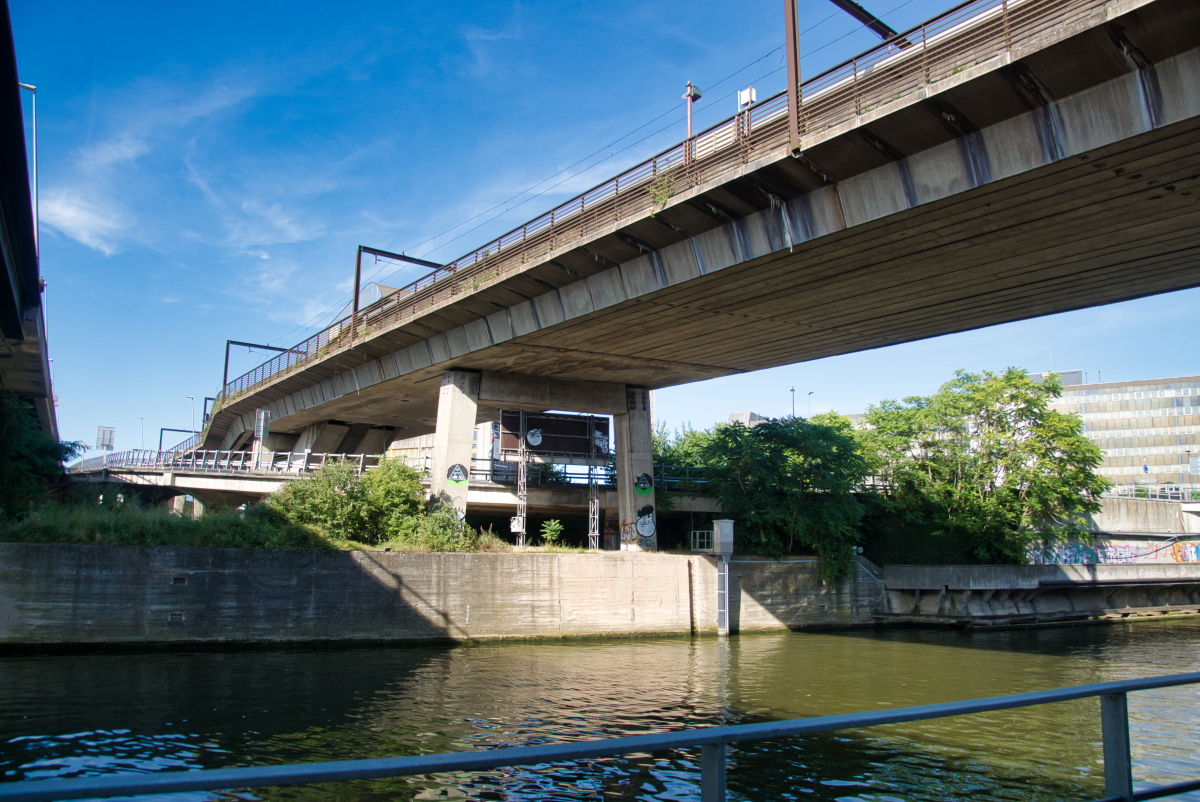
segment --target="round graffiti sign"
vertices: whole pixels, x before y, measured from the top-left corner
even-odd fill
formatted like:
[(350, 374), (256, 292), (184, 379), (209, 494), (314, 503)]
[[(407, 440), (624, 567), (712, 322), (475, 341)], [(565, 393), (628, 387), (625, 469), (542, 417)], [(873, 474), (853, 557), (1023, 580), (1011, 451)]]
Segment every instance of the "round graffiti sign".
[(526, 440), (530, 446), (537, 447), (541, 445), (543, 441), (543, 434), (542, 429), (538, 428), (539, 429), (532, 429), (527, 433)]
[(468, 474), (466, 468), (460, 464), (452, 464), (447, 472), (447, 479), (450, 484), (457, 487), (465, 485), (468, 480)]
[(654, 536), (656, 531), (654, 516), (654, 508), (648, 505), (638, 511), (637, 520), (635, 525), (637, 533), (640, 538), (650, 538)]

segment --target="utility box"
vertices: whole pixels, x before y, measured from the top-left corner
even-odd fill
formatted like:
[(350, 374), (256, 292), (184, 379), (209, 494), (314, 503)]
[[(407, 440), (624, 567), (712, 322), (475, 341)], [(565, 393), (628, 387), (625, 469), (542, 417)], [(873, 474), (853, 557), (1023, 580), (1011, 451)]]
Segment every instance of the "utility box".
[(728, 556), (733, 554), (734, 538), (734, 521), (727, 519), (713, 520), (713, 531), (712, 554)]

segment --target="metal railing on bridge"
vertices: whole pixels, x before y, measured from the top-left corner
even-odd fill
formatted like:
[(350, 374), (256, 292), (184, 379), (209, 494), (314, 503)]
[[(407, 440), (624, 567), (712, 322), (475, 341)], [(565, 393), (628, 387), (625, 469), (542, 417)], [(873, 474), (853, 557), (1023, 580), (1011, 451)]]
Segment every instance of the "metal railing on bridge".
[[(378, 455), (290, 452), (143, 450), (132, 450), (81, 460), (67, 467), (70, 474), (87, 474), (115, 470), (134, 470), (191, 473), (298, 475), (315, 471), (331, 462), (349, 462), (360, 474), (378, 467), (382, 458)], [(590, 484), (586, 466), (530, 464), (528, 472), (528, 486), (535, 487), (585, 486)], [(654, 480), (658, 488), (685, 491), (702, 489), (707, 481), (702, 468), (683, 466), (655, 465)], [(508, 485), (517, 483), (517, 463), (486, 458), (471, 460), (471, 481)], [(424, 456), (394, 458), (424, 475), (429, 475), (432, 469), (432, 456)], [(615, 470), (610, 467), (593, 468), (591, 481), (602, 487), (615, 488)]]
[[(615, 176), (370, 305), (353, 318), (340, 320), (312, 337), (226, 384), (221, 390), (217, 407), (274, 378), (349, 347), (361, 336), (410, 321), (424, 311), (550, 257), (554, 251), (570, 242), (608, 232), (614, 223), (655, 211), (680, 191), (700, 185), (786, 146), (790, 137), (787, 91), (770, 97)], [(855, 120), (997, 56), (1034, 42), (1041, 36), (1079, 21), (1106, 7), (1106, 0), (970, 0), (802, 83), (797, 93), (800, 138)]]
[(82, 460), (67, 467), (68, 473), (82, 474), (121, 469), (140, 469), (152, 471), (195, 473), (274, 474), (299, 474), (313, 471), (330, 462), (346, 462), (356, 467), (359, 474), (378, 466), (379, 456), (357, 454), (324, 454), (296, 452), (208, 451), (203, 450), (179, 451), (131, 450)]
[(1200, 779), (1133, 791), (1128, 693), (1200, 683), (1200, 673), (1187, 673), (921, 706), (771, 722), (689, 729), (662, 733), (594, 740), (427, 755), (242, 768), (128, 774), (67, 780), (28, 780), (0, 785), (0, 802), (32, 802), (204, 791), (223, 791), (459, 772), (478, 772), (518, 766), (545, 766), (566, 762), (699, 747), (701, 801), (722, 802), (726, 797), (726, 746), (731, 743), (765, 740), (1014, 709), (1099, 696), (1106, 796), (1098, 802), (1157, 799), (1200, 789)]
[(1108, 497), (1180, 502), (1200, 501), (1200, 485), (1190, 484), (1181, 485), (1118, 485), (1104, 495)]

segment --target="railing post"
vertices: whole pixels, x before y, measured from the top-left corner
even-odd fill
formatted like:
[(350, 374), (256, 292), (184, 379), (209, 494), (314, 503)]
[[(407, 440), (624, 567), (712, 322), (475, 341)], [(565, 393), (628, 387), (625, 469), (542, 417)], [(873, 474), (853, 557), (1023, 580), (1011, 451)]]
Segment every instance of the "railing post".
[(719, 744), (703, 744), (701, 750), (701, 802), (725, 802), (726, 796), (725, 767), (726, 747), (724, 743)]
[(1111, 797), (1119, 796), (1127, 800), (1133, 800), (1131, 756), (1128, 721), (1127, 696), (1126, 692), (1100, 695), (1106, 796)]

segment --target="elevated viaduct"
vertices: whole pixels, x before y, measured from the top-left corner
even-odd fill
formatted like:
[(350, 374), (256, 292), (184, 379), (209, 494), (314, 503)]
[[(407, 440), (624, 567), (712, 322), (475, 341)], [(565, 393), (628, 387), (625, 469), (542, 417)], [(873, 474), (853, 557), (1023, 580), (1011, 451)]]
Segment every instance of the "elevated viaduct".
[[(654, 495), (635, 495), (633, 479), (652, 470), (647, 390), (835, 355), (1200, 285), (1200, 185), (1200, 5), (1184, 0), (973, 0), (852, 60), (709, 129), (343, 320), (225, 386), (199, 446), (207, 449), (356, 450), (315, 444), (334, 427), (406, 437), (436, 431), (434, 493), (463, 508), (468, 488), (448, 482), (447, 469), (470, 463), (471, 427), (505, 409), (556, 409), (614, 415), (621, 528), (629, 549), (655, 548), (654, 536), (635, 536), (634, 517), (654, 508)], [(269, 410), (273, 442), (251, 444), (257, 411)]]

